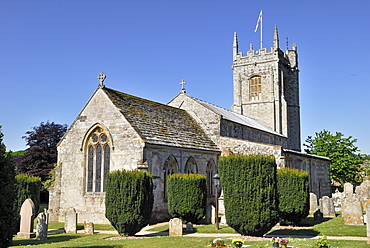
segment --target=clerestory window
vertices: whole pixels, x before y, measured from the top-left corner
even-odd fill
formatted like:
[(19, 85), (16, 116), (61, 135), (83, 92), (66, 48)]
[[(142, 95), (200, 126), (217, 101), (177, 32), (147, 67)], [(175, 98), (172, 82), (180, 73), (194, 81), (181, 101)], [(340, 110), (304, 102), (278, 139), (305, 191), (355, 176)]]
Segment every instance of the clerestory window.
[(93, 130), (89, 136), (87, 143), (87, 167), (86, 192), (105, 192), (105, 182), (107, 174), (110, 168), (110, 148), (109, 141), (106, 131), (105, 133), (102, 127), (98, 127)]

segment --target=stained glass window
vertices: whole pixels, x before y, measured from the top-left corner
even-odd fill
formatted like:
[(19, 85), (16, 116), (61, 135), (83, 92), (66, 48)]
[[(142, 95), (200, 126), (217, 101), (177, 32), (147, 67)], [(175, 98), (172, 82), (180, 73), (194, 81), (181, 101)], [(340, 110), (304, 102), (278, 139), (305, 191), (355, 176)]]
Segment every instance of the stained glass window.
[(103, 190), (105, 193), (105, 183), (107, 175), (107, 172), (108, 174), (110, 167), (109, 169), (110, 165), (110, 146), (108, 145), (106, 145), (104, 149), (104, 172), (103, 176), (104, 174), (103, 183)]
[(94, 150), (93, 146), (90, 145), (88, 149), (88, 157), (87, 180), (87, 192), (92, 192), (93, 188), (93, 166), (94, 154)]
[(88, 139), (87, 159), (86, 185), (86, 192), (100, 192), (105, 191), (104, 185), (106, 178), (107, 173), (109, 172), (110, 166), (110, 140), (103, 129), (100, 127), (98, 127), (93, 130)]
[(102, 153), (102, 148), (100, 144), (98, 144), (96, 148), (96, 170), (95, 177), (96, 175), (95, 182), (95, 192), (100, 192), (101, 190), (101, 177)]

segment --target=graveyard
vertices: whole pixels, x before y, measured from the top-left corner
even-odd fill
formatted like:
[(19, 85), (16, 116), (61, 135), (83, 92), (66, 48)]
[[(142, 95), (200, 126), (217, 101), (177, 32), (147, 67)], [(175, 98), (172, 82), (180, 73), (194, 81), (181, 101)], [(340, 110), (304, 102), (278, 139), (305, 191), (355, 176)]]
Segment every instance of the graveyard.
[(215, 225), (205, 225), (195, 226), (195, 232), (189, 234), (184, 230), (183, 236), (168, 236), (168, 223), (163, 223), (147, 227), (143, 235), (138, 234), (133, 237), (121, 237), (117, 234), (113, 234), (114, 228), (109, 225), (95, 225), (95, 233), (92, 235), (85, 234), (83, 223), (77, 224), (77, 234), (71, 234), (63, 233), (64, 223), (49, 223), (49, 231), (47, 240), (26, 239), (14, 238), (12, 247), (118, 247), (209, 247), (213, 239), (217, 238), (221, 238), (225, 240), (227, 245), (231, 246), (232, 239), (236, 237), (245, 240), (243, 245), (250, 245), (247, 247), (272, 247), (271, 237), (289, 237), (288, 247), (316, 247), (317, 237), (324, 235), (328, 236), (330, 247), (368, 247), (366, 240), (366, 225), (345, 225), (343, 218), (338, 211), (337, 216), (330, 218), (325, 218), (321, 221), (315, 221), (312, 213), (303, 221), (301, 225), (295, 228), (287, 226), (277, 227), (273, 229), (264, 238), (248, 237), (243, 237), (239, 235), (229, 227), (222, 225), (218, 231), (215, 230)]
[(215, 224), (199, 224), (183, 223), (180, 219), (174, 218), (169, 221), (146, 226), (139, 232), (132, 236), (120, 236), (113, 226), (106, 224), (94, 224), (90, 222), (77, 223), (77, 215), (75, 211), (67, 212), (65, 222), (55, 222), (47, 223), (47, 210), (41, 211), (34, 220), (34, 206), (31, 200), (27, 199), (21, 207), (21, 230), (13, 240), (12, 247), (210, 247), (215, 240), (224, 242), (225, 247), (235, 247), (232, 243), (233, 239), (243, 240), (243, 247), (273, 247), (272, 239), (283, 238), (288, 241), (287, 248), (319, 247), (317, 242), (325, 236), (330, 247), (368, 247), (369, 238), (367, 233), (369, 229), (369, 219), (364, 215), (369, 209), (368, 191), (369, 181), (365, 181), (355, 188), (349, 183), (345, 184), (343, 192), (336, 191), (331, 198), (327, 197), (318, 200), (314, 194), (310, 193), (310, 214), (296, 226), (288, 225), (282, 221), (261, 237), (243, 236), (239, 234), (225, 223), (221, 223), (218, 229)]

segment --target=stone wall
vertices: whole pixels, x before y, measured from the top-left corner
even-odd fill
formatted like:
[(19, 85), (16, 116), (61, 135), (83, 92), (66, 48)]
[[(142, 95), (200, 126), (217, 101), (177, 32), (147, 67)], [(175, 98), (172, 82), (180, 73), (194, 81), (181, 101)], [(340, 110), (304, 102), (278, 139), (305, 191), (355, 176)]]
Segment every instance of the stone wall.
[(102, 90), (98, 89), (85, 107), (70, 127), (66, 134), (59, 144), (58, 149), (58, 165), (56, 183), (49, 194), (51, 194), (49, 207), (51, 213), (50, 220), (64, 222), (65, 211), (70, 208), (75, 208), (78, 214), (78, 222), (90, 221), (96, 223), (109, 223), (105, 216), (105, 210), (104, 206), (105, 192), (86, 192), (86, 170), (87, 146), (86, 144), (89, 133), (97, 126), (101, 126), (108, 135), (111, 148), (110, 155), (110, 171), (121, 169), (127, 169), (129, 170), (137, 168), (138, 161), (142, 160), (144, 143), (136, 132), (108, 99)]
[(325, 196), (331, 197), (330, 165), (330, 159), (323, 157), (314, 155), (306, 154), (294, 151), (285, 150), (283, 151), (285, 167), (292, 168), (303, 170), (309, 172), (310, 192), (314, 193), (319, 199)]

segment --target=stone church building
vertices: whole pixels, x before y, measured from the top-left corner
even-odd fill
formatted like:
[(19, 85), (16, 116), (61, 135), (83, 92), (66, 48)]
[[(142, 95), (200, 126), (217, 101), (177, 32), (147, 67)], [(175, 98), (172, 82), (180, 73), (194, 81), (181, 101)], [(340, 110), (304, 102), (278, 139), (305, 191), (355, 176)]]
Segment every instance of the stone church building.
[(195, 173), (207, 175), (208, 198), (208, 206), (214, 203), (213, 175), (217, 172), (218, 157), (222, 155), (235, 154), (263, 154), (275, 156), (278, 168), (289, 167), (309, 171), (310, 191), (321, 197), (325, 195), (331, 196), (329, 173), (330, 159), (306, 154), (301, 151), (299, 88), (297, 49), (295, 45), (284, 52), (279, 48), (278, 32), (275, 26), (273, 45), (270, 51), (265, 48), (254, 51), (251, 45), (245, 56), (238, 51), (238, 40), (235, 32), (233, 46), (233, 65), (234, 101), (231, 111), (190, 96), (186, 93), (183, 81), (181, 91), (167, 105), (144, 99), (111, 89), (104, 85), (105, 75), (101, 73), (98, 77), (100, 84), (63, 137), (58, 146), (58, 161), (55, 184), (50, 191), (49, 211), (51, 221), (63, 222), (67, 209), (74, 208), (78, 214), (78, 222), (91, 221), (95, 223), (110, 223), (105, 217), (105, 179), (108, 171), (124, 169), (131, 170), (136, 169), (150, 171), (153, 177), (154, 191), (154, 203), (152, 221), (160, 221), (169, 217), (167, 210), (166, 178), (173, 173)]

